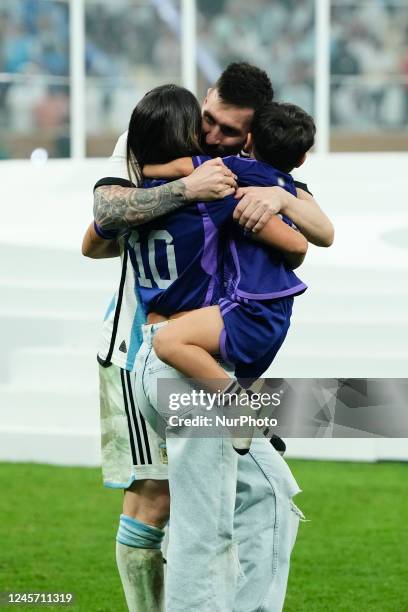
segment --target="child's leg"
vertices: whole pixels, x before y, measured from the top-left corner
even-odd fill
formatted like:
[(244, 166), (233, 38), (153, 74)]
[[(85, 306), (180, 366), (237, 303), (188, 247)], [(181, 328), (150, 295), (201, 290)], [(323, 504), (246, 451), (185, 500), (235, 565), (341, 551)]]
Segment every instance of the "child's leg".
[[(172, 366), (189, 378), (206, 380), (206, 387), (212, 386), (214, 391), (223, 390), (231, 379), (211, 355), (219, 353), (219, 342), (224, 323), (218, 306), (211, 306), (190, 312), (176, 319), (170, 320), (168, 324), (157, 332), (153, 341), (153, 346), (159, 359)], [(214, 385), (210, 383), (216, 381)]]
[[(193, 311), (177, 319), (170, 320), (168, 324), (157, 332), (153, 341), (153, 346), (158, 357), (163, 361), (181, 372), (189, 378), (205, 380), (205, 387), (214, 392), (223, 392), (223, 406), (233, 406), (240, 394), (246, 392), (235, 379), (231, 380), (229, 376), (219, 365), (211, 355), (219, 352), (220, 335), (224, 327), (224, 322), (218, 306), (212, 306)], [(240, 454), (246, 454), (250, 448), (253, 432), (253, 426), (232, 431), (234, 449)]]

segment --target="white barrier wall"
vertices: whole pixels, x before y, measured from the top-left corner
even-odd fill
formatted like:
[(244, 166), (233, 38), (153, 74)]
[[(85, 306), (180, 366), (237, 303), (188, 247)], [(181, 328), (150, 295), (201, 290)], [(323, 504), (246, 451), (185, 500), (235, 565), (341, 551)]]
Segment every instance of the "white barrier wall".
[[(92, 217), (92, 185), (104, 172), (105, 160), (65, 161), (56, 160), (40, 165), (20, 161), (0, 162), (1, 216), (0, 236), (1, 264), (0, 336), (2, 341), (0, 377), (0, 460), (41, 461), (64, 464), (95, 465), (99, 463), (99, 439), (96, 346), (101, 319), (119, 278), (119, 263), (115, 260), (94, 261), (82, 257), (80, 249), (83, 234)], [(407, 377), (408, 366), (408, 212), (406, 206), (408, 154), (334, 154), (326, 157), (312, 156), (298, 173), (299, 178), (307, 181), (316, 198), (334, 221), (336, 228), (336, 244), (329, 250), (311, 248), (300, 274), (309, 285), (309, 291), (297, 300), (290, 334), (269, 374), (288, 377)], [(287, 440), (290, 456), (357, 460), (408, 459), (408, 440), (315, 439), (311, 440)]]

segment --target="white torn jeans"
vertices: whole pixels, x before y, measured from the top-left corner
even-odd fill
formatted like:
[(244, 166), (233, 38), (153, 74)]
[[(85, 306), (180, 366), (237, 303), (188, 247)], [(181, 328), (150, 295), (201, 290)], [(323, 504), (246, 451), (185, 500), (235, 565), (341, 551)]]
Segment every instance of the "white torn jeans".
[[(277, 612), (283, 609), (289, 570), (290, 555), (295, 541), (301, 514), (291, 500), (300, 490), (287, 464), (266, 438), (254, 438), (250, 452), (245, 456), (237, 456), (228, 437), (201, 438), (180, 436), (180, 427), (177, 427), (177, 437), (170, 436), (172, 429), (167, 420), (175, 413), (157, 399), (157, 381), (167, 378), (179, 379), (182, 391), (189, 393), (191, 384), (179, 372), (158, 359), (152, 347), (153, 334), (164, 324), (143, 326), (144, 341), (137, 357), (136, 396), (139, 407), (145, 417), (159, 433), (166, 435), (171, 503), (166, 585), (166, 612)], [(176, 412), (178, 416), (186, 417), (192, 409), (188, 406)]]

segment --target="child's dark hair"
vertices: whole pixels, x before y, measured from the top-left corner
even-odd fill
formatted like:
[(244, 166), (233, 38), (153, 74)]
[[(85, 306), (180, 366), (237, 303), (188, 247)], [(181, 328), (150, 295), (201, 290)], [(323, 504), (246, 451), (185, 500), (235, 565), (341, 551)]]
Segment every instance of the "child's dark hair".
[(256, 158), (270, 164), (281, 171), (289, 173), (297, 166), (309, 149), (313, 146), (316, 129), (313, 118), (299, 107), (293, 104), (272, 102), (255, 113), (252, 128), (254, 154)]
[(139, 183), (142, 179), (142, 174), (141, 170), (145, 164), (156, 164), (165, 163), (180, 157), (188, 157), (202, 153), (199, 143), (202, 122), (200, 105), (194, 95), (186, 89), (173, 84), (168, 84), (157, 87), (145, 94), (133, 111), (129, 124), (127, 142), (127, 161), (129, 177), (135, 176)]
[(217, 90), (220, 97), (224, 103), (244, 108), (251, 108), (256, 110), (268, 103), (272, 101), (274, 93), (271, 82), (266, 72), (257, 67), (244, 62), (236, 62), (228, 65), (219, 78), (214, 86)]

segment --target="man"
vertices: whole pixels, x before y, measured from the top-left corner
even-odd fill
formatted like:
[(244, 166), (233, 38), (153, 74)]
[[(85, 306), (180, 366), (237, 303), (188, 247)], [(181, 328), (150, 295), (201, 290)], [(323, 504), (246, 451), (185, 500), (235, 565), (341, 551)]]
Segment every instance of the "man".
[[(202, 107), (204, 140), (202, 144), (209, 154), (226, 155), (239, 153), (245, 146), (255, 107), (273, 99), (273, 90), (266, 73), (245, 63), (237, 63), (229, 66), (223, 73), (215, 86), (208, 91)], [(192, 176), (152, 189), (136, 189), (122, 188), (116, 185), (99, 187), (95, 192), (94, 213), (97, 224), (107, 230), (111, 228), (125, 230), (135, 225), (147, 222), (154, 218), (174, 211), (197, 198), (197, 191), (200, 180), (197, 171)], [(278, 187), (240, 189), (236, 195), (240, 200), (234, 218), (248, 230), (258, 231), (274, 214), (281, 213), (290, 218), (310, 242), (318, 246), (328, 247), (333, 243), (334, 232), (332, 224), (311, 196), (298, 184), (298, 199), (294, 197)], [(224, 197), (233, 193), (234, 182), (230, 174), (225, 168), (225, 180), (211, 193), (217, 197)], [(125, 155), (126, 134), (122, 134), (113, 153), (115, 158)], [(203, 190), (210, 184), (203, 185)], [(259, 81), (265, 82), (262, 87)], [(299, 199), (303, 200), (300, 207)]]
[[(203, 106), (203, 127), (207, 149), (214, 153), (226, 154), (239, 151), (245, 143), (255, 108), (272, 98), (272, 89), (265, 73), (245, 64), (231, 66), (223, 73), (215, 88), (209, 91)], [(163, 526), (166, 516), (166, 485), (145, 475), (145, 479), (137, 481), (125, 494), (124, 515), (146, 526), (159, 528), (157, 532), (152, 530), (144, 540), (140, 536), (141, 526), (123, 519), (118, 536), (118, 561), (129, 605), (139, 597), (128, 593), (137, 586), (129, 584), (129, 569), (139, 558), (139, 584), (143, 565), (151, 562), (152, 555), (146, 553), (150, 539), (160, 538), (159, 530)], [(111, 186), (98, 188), (95, 193), (95, 218), (103, 232), (116, 228), (124, 229), (135, 224), (147, 221), (182, 206), (188, 198), (192, 200), (202, 199), (187, 180), (192, 176), (149, 191)], [(246, 227), (257, 230), (274, 214), (280, 210), (292, 218), (312, 242), (329, 245), (332, 238), (331, 224), (306, 192), (301, 194), (304, 201), (303, 220), (298, 213), (296, 197), (291, 200), (286, 193), (277, 188), (241, 190), (242, 198), (235, 215)], [(99, 354), (107, 362), (113, 361), (123, 367), (123, 354), (129, 349), (120, 332), (120, 315), (114, 317), (113, 329), (116, 334), (116, 341)], [(272, 495), (270, 480), (268, 492), (255, 470), (256, 458), (241, 465), (241, 481), (258, 490), (259, 499)], [(206, 168), (206, 178), (217, 169), (219, 178), (226, 195), (234, 189), (233, 178), (217, 162)], [(130, 375), (128, 371), (120, 375), (124, 384), (124, 396), (132, 404)], [(115, 248), (110, 241), (98, 241), (99, 255), (113, 254)], [(237, 506), (243, 509), (250, 498), (244, 494), (244, 486), (238, 492)], [(283, 603), (282, 590), (275, 587), (275, 610)], [(245, 598), (240, 596), (234, 609), (245, 609)], [(292, 486), (290, 497), (294, 494), (296, 487), (287, 477), (282, 486)], [(139, 537), (126, 537), (126, 529), (129, 525)], [(282, 586), (286, 586), (287, 568), (282, 568), (281, 575)], [(125, 265), (121, 285), (125, 288), (128, 271)], [(124, 298), (122, 290), (116, 305), (115, 316)], [(249, 548), (250, 538), (242, 537), (242, 545)], [(246, 526), (237, 522), (237, 529), (244, 533)], [(268, 594), (260, 597), (268, 605)], [(127, 363), (126, 370), (133, 369), (133, 364)], [(151, 609), (131, 607), (131, 609)]]

